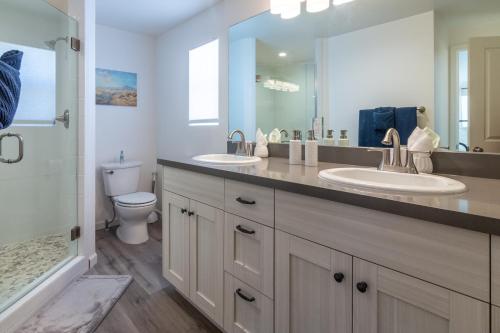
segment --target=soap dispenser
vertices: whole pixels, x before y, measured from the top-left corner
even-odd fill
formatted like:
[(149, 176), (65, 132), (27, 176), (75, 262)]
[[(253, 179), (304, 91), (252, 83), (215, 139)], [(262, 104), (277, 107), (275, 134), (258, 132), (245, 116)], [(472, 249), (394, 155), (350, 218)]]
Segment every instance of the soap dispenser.
[(294, 165), (298, 165), (302, 164), (302, 150), (301, 131), (299, 130), (293, 130), (293, 133), (292, 138), (289, 142), (289, 164)]
[(307, 166), (314, 167), (318, 166), (318, 141), (315, 139), (313, 130), (309, 130), (308, 133), (308, 138), (305, 143), (305, 165)]
[(124, 155), (124, 151), (122, 150), (121, 149), (119, 160), (121, 165), (122, 164), (123, 164), (125, 159)]
[(327, 137), (323, 139), (323, 144), (329, 146), (334, 146), (335, 144), (335, 139), (333, 135), (334, 131), (332, 129), (328, 129), (330, 130), (327, 130)]
[(341, 130), (341, 134), (339, 140), (339, 146), (346, 147), (350, 146), (349, 145), (349, 140), (347, 134), (348, 131), (346, 130)]

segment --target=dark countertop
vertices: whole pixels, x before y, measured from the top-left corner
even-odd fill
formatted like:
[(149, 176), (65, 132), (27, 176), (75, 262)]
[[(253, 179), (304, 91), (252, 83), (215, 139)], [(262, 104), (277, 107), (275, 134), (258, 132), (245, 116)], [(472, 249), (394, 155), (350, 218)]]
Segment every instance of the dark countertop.
[(454, 195), (414, 195), (387, 193), (363, 190), (349, 187), (344, 187), (330, 184), (318, 177), (319, 170), (344, 167), (353, 167), (348, 165), (320, 162), (318, 167), (306, 167), (302, 165), (288, 165), (288, 159), (280, 158), (263, 159), (259, 164), (248, 166), (223, 166), (201, 163), (188, 159), (178, 159), (174, 160), (158, 159), (158, 164), (249, 183), (353, 205), (409, 217), (486, 233), (500, 235), (500, 180), (450, 175), (445, 176), (456, 179), (467, 185), (468, 191), (462, 194)]

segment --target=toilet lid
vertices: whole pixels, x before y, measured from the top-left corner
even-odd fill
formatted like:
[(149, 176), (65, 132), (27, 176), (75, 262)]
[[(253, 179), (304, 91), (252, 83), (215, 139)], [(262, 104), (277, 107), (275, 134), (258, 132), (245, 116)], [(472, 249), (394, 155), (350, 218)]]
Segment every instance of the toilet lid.
[(118, 196), (114, 198), (115, 201), (122, 204), (129, 205), (141, 205), (146, 204), (152, 202), (156, 200), (156, 198), (155, 194), (147, 192), (138, 192), (134, 193)]

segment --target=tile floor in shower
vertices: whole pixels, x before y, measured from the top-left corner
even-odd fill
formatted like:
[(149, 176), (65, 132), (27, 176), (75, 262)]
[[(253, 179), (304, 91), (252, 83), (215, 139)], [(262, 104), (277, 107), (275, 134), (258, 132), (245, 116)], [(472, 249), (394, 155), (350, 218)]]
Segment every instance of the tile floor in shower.
[(51, 235), (36, 239), (22, 242), (5, 245), (0, 245), (0, 312), (10, 302), (35, 284), (40, 281), (42, 276), (59, 265), (69, 257), (69, 242), (66, 236), (58, 234), (56, 235)]

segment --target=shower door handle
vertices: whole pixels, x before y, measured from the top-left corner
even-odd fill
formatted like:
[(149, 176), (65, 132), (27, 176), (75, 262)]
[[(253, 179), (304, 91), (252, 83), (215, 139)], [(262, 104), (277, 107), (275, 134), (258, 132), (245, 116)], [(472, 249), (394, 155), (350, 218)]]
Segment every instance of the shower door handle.
[[(55, 118), (56, 123), (58, 121), (63, 123), (65, 128), (68, 129), (69, 127), (70, 119), (70, 115), (69, 110), (65, 110), (63, 114), (62, 115)], [(55, 122), (54, 123), (55, 125)]]
[[(20, 162), (23, 159), (24, 155), (24, 142), (23, 137), (19, 134), (9, 133), (4, 134), (0, 135), (0, 162), (3, 163), (12, 164)], [(18, 139), (18, 154), (17, 158), (13, 159), (6, 159), (1, 157), (2, 153), (2, 143), (4, 138), (12, 138), (10, 137)]]

